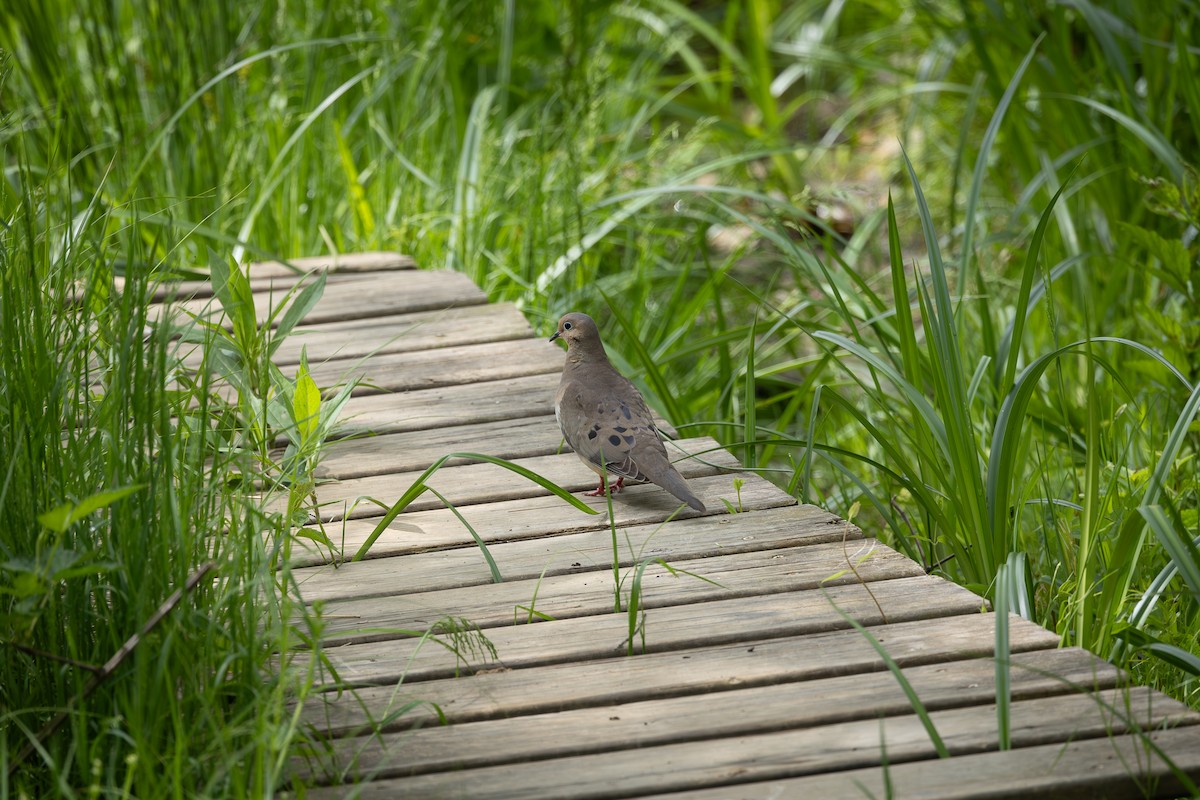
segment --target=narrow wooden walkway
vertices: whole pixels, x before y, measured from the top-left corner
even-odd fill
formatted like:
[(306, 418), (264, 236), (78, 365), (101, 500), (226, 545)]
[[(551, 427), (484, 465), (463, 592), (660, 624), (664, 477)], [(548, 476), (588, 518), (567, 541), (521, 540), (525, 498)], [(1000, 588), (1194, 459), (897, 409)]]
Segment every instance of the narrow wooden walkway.
[[(334, 759), (296, 760), (296, 776), (325, 783), (308, 797), (531, 798), (1121, 797), (1174, 796), (1181, 791), (1161, 753), (1197, 780), (1200, 771), (1200, 717), (1160, 694), (1124, 684), (1113, 666), (1079, 649), (1059, 649), (1056, 635), (1019, 619), (1011, 619), (1013, 751), (997, 751), (992, 619), (978, 596), (936, 577), (832, 515), (794, 500), (761, 478), (736, 472), (738, 463), (710, 438), (678, 440), (679, 466), (711, 512), (666, 520), (679, 504), (655, 486), (632, 487), (614, 499), (622, 598), (628, 598), (637, 564), (659, 556), (644, 572), (644, 628), (630, 638), (628, 615), (614, 613), (613, 542), (605, 515), (589, 516), (497, 466), (463, 463), (445, 467), (431, 481), (489, 544), (505, 582), (495, 583), (464, 525), (430, 493), (397, 519), (362, 563), (324, 564), (315, 552), (298, 571), (306, 601), (322, 604), (328, 655), (341, 682), (303, 710), (305, 722), (336, 737)], [(342, 259), (308, 325), (280, 353), (281, 363), (295, 363), (302, 343), (323, 386), (357, 375), (366, 381), (345, 408), (345, 432), (373, 436), (338, 441), (322, 465), (321, 512), (348, 557), (379, 522), (380, 508), (362, 497), (392, 502), (438, 457), (466, 450), (514, 460), (576, 492), (595, 485), (593, 476), (561, 443), (551, 407), (564, 352), (533, 332), (513, 305), (492, 304), (461, 274), (407, 270), (404, 257), (366, 254)], [(952, 756), (943, 760), (884, 660), (842, 614), (859, 620), (901, 666)], [(478, 626), (496, 649), (454, 652), (418, 635), (433, 626), (450, 642), (446, 618), (462, 618)], [(264, 309), (287, 274), (268, 264), (252, 270)]]

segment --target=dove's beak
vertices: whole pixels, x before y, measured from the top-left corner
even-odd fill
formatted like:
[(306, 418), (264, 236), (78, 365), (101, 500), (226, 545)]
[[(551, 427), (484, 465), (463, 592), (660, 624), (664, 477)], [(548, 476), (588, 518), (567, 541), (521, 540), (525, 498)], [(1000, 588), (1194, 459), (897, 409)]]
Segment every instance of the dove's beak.
[(561, 331), (556, 331), (556, 333), (550, 337), (549, 342), (553, 342), (558, 339), (561, 333)]

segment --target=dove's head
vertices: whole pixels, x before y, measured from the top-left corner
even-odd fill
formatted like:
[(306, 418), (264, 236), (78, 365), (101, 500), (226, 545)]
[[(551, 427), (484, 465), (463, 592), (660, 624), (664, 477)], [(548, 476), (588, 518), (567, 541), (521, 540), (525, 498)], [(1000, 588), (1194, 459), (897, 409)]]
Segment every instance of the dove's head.
[(588, 315), (578, 312), (573, 312), (565, 315), (559, 320), (556, 332), (549, 340), (554, 341), (560, 338), (567, 342), (568, 350), (599, 348), (603, 352), (597, 327), (593, 319)]

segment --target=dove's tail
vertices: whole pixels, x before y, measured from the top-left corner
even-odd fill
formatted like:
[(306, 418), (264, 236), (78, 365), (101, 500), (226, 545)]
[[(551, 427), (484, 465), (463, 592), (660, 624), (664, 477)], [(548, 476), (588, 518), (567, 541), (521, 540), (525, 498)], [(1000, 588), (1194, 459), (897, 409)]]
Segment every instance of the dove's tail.
[(672, 467), (668, 465), (668, 469), (660, 476), (653, 480), (678, 499), (685, 503), (694, 510), (700, 512), (706, 512), (705, 505), (699, 500), (691, 490), (685, 479)]

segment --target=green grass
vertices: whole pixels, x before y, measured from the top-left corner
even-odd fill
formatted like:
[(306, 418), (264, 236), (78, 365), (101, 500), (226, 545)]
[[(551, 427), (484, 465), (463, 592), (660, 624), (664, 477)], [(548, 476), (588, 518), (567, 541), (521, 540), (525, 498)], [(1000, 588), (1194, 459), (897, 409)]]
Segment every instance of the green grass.
[[(0, 664), (4, 768), (59, 710), (68, 720), (3, 786), (12, 794), (265, 795), (278, 789), (287, 752), (301, 737), (286, 701), (303, 696), (310, 676), (274, 677), (269, 654), (315, 635), (308, 623), (295, 628), (285, 558), (293, 536), (321, 537), (300, 523), (323, 431), (338, 411), (309, 381), (270, 370), (271, 334), (247, 321), (229, 332), (194, 325), (191, 337), (221, 341), (237, 356), (192, 376), (180, 370), (165, 330), (144, 336), (147, 297), (163, 278), (204, 275), (235, 300), (239, 260), (371, 249), (408, 251), (425, 267), (464, 270), (495, 299), (515, 300), (542, 329), (571, 308), (601, 316), (616, 361), (687, 434), (709, 432), (798, 496), (844, 514), (860, 503), (859, 523), (926, 566), (1131, 668), (1136, 677), (1200, 707), (1196, 466), (1200, 328), (1195, 322), (1200, 183), (1188, 158), (1198, 150), (1197, 12), (1189, 3), (1088, 4), (813, 2), (518, 2), (186, 3), (13, 1), (0, 14), (1, 268), (0, 608), (7, 632)], [(113, 675), (79, 701), (91, 672), (40, 653), (100, 666), (209, 560), (218, 570), (180, 600)], [(241, 500), (249, 481), (262, 481), (287, 498), (293, 515), (267, 520)], [(829, 206), (850, 208), (854, 226), (826, 231)], [(289, 437), (289, 454), (276, 463), (265, 446), (274, 434)], [(213, 394), (218, 383), (237, 390), (232, 404)]]

